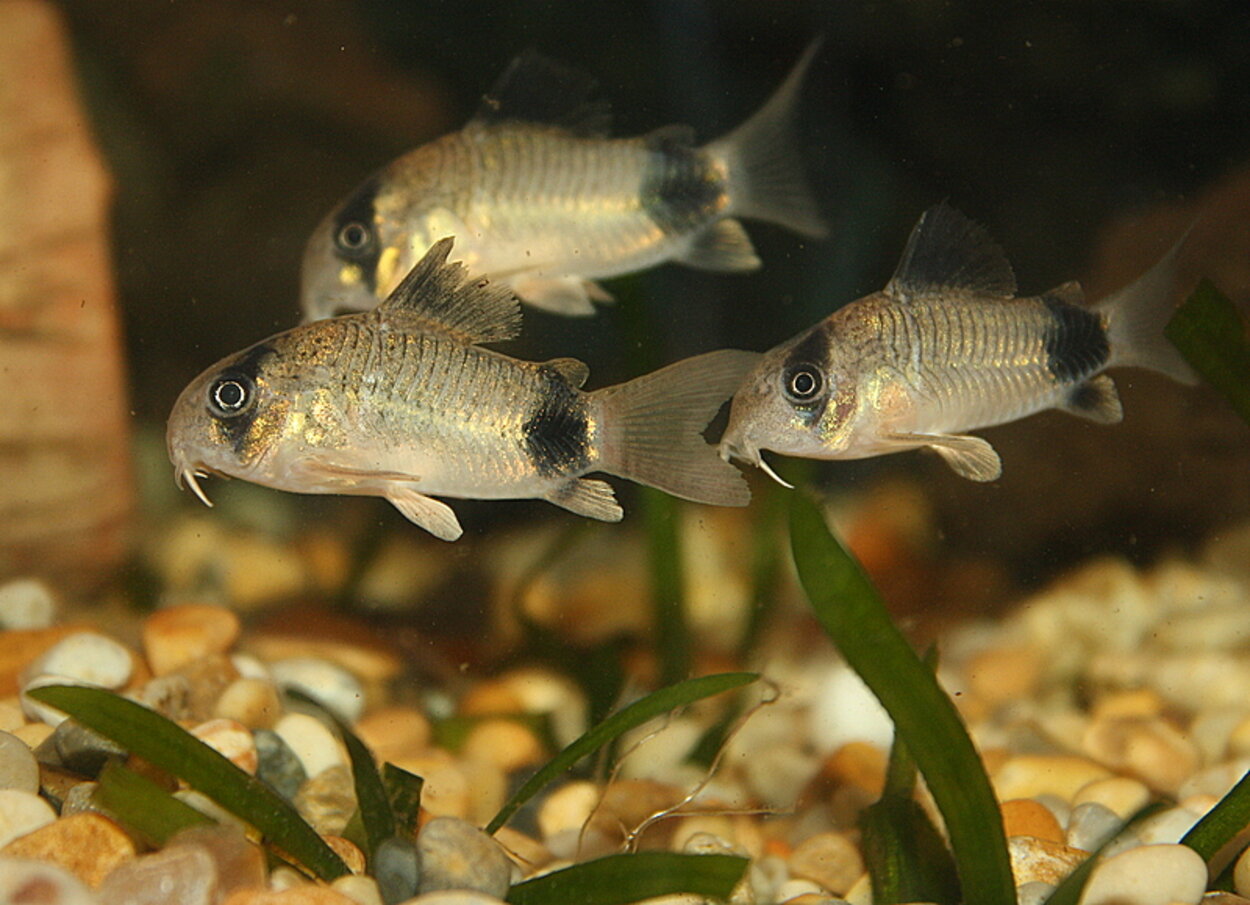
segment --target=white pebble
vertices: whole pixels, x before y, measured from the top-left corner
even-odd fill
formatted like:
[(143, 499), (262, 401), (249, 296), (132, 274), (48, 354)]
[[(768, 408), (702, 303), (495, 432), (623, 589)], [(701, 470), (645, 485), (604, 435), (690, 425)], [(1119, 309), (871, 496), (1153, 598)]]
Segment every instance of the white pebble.
[(804, 879), (790, 879), (781, 884), (777, 891), (776, 901), (782, 903), (803, 895), (822, 895), (827, 892), (818, 884), (812, 881)]
[(1056, 887), (1052, 884), (1040, 881), (1032, 881), (1023, 884), (1017, 888), (1017, 905), (1044, 905)]
[(1235, 891), (1242, 896), (1250, 897), (1250, 848), (1246, 848), (1239, 857), (1235, 865), (1233, 877)]
[(0, 586), (0, 630), (27, 630), (48, 628), (54, 624), (57, 610), (56, 600), (48, 587), (41, 581), (29, 577), (11, 581)]
[(58, 865), (47, 862), (0, 856), (0, 902), (9, 903), (21, 902), (46, 903), (57, 905), (95, 905), (96, 899), (89, 889), (77, 877)]
[(441, 890), (424, 894), (401, 903), (401, 905), (507, 905), (503, 901), (487, 894), (470, 890)]
[(1130, 827), (1108, 846), (1105, 851), (1108, 856), (1115, 855), (1140, 846), (1145, 846), (1177, 843), (1192, 828), (1200, 816), (1182, 807), (1174, 807), (1146, 818)]
[(371, 877), (360, 875), (350, 875), (340, 877), (331, 883), (331, 888), (351, 899), (359, 905), (383, 905), (383, 901), (376, 881)]
[(1120, 905), (1131, 902), (1135, 905), (1197, 905), (1204, 893), (1208, 879), (1207, 865), (1201, 857), (1187, 846), (1162, 844), (1141, 846), (1108, 858), (1094, 868), (1080, 901), (1081, 905)]
[(55, 675), (41, 675), (23, 683), (20, 699), (22, 710), (31, 721), (54, 727), (65, 721), (69, 717), (63, 711), (37, 701), (27, 695), (26, 692), (42, 687), (58, 685), (86, 686), (90, 683), (68, 677)]
[(818, 751), (831, 752), (852, 741), (867, 741), (887, 751), (892, 743), (894, 727), (888, 715), (878, 700), (854, 671), (844, 663), (838, 663), (819, 679), (820, 688), (812, 703), (810, 737)]
[(24, 674), (32, 678), (43, 674), (68, 677), (109, 689), (118, 689), (128, 682), (133, 672), (134, 664), (131, 652), (116, 640), (95, 632), (78, 632), (62, 639), (34, 661)]
[(1087, 801), (1072, 809), (1066, 833), (1066, 842), (1069, 846), (1089, 852), (1093, 852), (1120, 830), (1125, 823), (1114, 811), (1102, 804), (1094, 801)]
[(314, 777), (330, 767), (346, 765), (346, 759), (338, 741), (326, 726), (314, 717), (301, 713), (289, 713), (278, 720), (273, 730), (287, 745), (301, 762), (308, 777)]
[(363, 715), (365, 704), (364, 693), (360, 682), (352, 673), (329, 661), (310, 657), (293, 657), (273, 662), (270, 666), (273, 679), (280, 688), (297, 690), (312, 698), (324, 706), (345, 722), (354, 723)]
[(12, 789), (2, 789), (0, 793), (0, 849), (12, 841), (56, 820), (56, 813), (48, 803), (34, 793)]
[(12, 789), (32, 793), (38, 793), (40, 782), (39, 767), (33, 752), (22, 740), (7, 732), (0, 731), (0, 789)]

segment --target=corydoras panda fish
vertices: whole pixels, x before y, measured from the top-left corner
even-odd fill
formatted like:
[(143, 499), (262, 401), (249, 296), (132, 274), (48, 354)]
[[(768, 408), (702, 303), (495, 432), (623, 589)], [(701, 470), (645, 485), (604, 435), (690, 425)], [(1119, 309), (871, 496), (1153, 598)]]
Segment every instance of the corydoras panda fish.
[(758, 269), (760, 262), (737, 216), (770, 221), (814, 237), (825, 232), (809, 193), (789, 126), (804, 74), (819, 47), (814, 41), (772, 98), (747, 122), (723, 138), (698, 148), (691, 129), (675, 125), (635, 138), (608, 138), (608, 107), (590, 100), (594, 81), (531, 52), (519, 56), (482, 101), (474, 118), (462, 130), (447, 134), (396, 159), (360, 185), (323, 220), (308, 241), (302, 267), (302, 304), (307, 321), (327, 317), (340, 310), (366, 310), (376, 305), (437, 239), (455, 236), (455, 254), (472, 273), (505, 283), (526, 303), (565, 315), (592, 315), (593, 302), (612, 298), (593, 280), (635, 272), (669, 260), (716, 272)]
[(757, 359), (759, 354), (725, 349), (688, 359), (632, 381), (593, 392), (580, 390), (588, 369), (571, 358), (533, 364), (477, 346), (516, 334), (520, 309), (505, 286), (466, 278), (462, 265), (445, 263), (453, 241), (438, 241), (384, 303), (370, 312), (316, 322), (278, 334), (216, 364), (192, 381), (177, 400), (168, 424), (167, 447), (178, 478), (208, 503), (196, 479), (212, 472), (294, 492), (384, 496), (409, 519), (443, 540), (455, 540), (462, 532), (453, 510), (430, 495), (479, 499), (542, 498), (577, 514), (607, 521), (619, 520), (623, 514), (607, 482), (581, 477), (596, 470), (627, 478), (690, 500), (717, 505), (746, 505), (750, 494), (740, 472), (722, 461), (700, 434)]
[(1190, 384), (1196, 376), (1162, 335), (1173, 305), (1174, 260), (1180, 243), (1138, 281), (1087, 308), (1078, 283), (1067, 283), (1039, 296), (1018, 298), (1012, 268), (985, 231), (945, 204), (928, 210), (913, 230), (897, 270), (884, 290), (858, 300), (766, 354), (735, 395), (721, 447), (723, 457), (741, 459), (770, 471), (760, 450), (816, 459), (855, 459), (926, 447), (936, 451), (958, 474), (976, 481), (994, 481), (1001, 473), (1001, 461), (989, 442), (966, 432), (1015, 420), (1052, 407), (1102, 423), (1120, 422), (1122, 409), (1113, 379), (1102, 371), (1119, 366), (1145, 367)]

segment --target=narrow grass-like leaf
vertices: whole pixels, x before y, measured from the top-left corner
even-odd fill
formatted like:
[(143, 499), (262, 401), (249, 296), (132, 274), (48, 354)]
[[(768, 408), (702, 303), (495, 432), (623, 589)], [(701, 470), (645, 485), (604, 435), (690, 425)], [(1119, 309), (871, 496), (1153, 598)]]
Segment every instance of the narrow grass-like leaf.
[(598, 750), (624, 733), (654, 718), (707, 697), (748, 684), (759, 677), (753, 673), (738, 672), (699, 677), (660, 689), (631, 704), (592, 728), (567, 746), (525, 782), (519, 790), (508, 800), (486, 828), (486, 833), (494, 833), (528, 800), (550, 782), (569, 769), (582, 758)]
[(671, 685), (690, 675), (692, 659), (690, 634), (687, 621), (682, 569), (681, 537), (678, 529), (679, 515), (678, 502), (667, 494), (648, 488), (641, 488), (640, 495), (646, 533), (651, 578), (656, 654), (659, 662), (660, 684)]
[(382, 771), (382, 781), (387, 794), (395, 821), (397, 834), (411, 840), (415, 840), (424, 781), (422, 777), (390, 763), (384, 763)]
[(120, 744), (129, 751), (181, 779), (257, 829), (271, 843), (325, 881), (349, 873), (345, 864), (292, 807), (260, 780), (246, 773), (212, 748), (198, 740), (170, 720), (141, 705), (103, 689), (78, 686), (47, 686), (29, 691), (31, 697), (63, 711), (83, 725)]
[(1232, 302), (1209, 280), (1203, 279), (1191, 295), (1176, 311), (1165, 329), (1166, 336), (1195, 370), (1213, 387), (1225, 397), (1244, 420), (1250, 423), (1250, 344), (1247, 340), (1246, 326)]
[(1131, 826), (1167, 807), (1161, 802), (1154, 802), (1147, 805), (1137, 811), (1113, 834), (1100, 845), (1066, 877), (1056, 887), (1045, 901), (1045, 905), (1078, 905), (1089, 876), (1097, 865), (1104, 850)]
[(1226, 845), (1250, 824), (1250, 773), (1247, 773), (1219, 802), (1198, 821), (1180, 841), (1195, 850), (1204, 860), (1209, 861)]
[(748, 859), (732, 855), (706, 854), (701, 855), (666, 852), (643, 852), (635, 854), (619, 854), (580, 863), (515, 885), (508, 893), (507, 901), (515, 905), (624, 905), (659, 896), (688, 894), (726, 900), (747, 869)]
[(312, 697), (292, 688), (287, 694), (307, 705), (314, 707), (334, 724), (343, 742), (349, 757), (357, 803), (357, 811), (365, 842), (364, 853), (371, 861), (378, 846), (396, 833), (396, 825), (389, 798), (384, 787), (372, 754), (346, 723)]
[(146, 777), (129, 769), (117, 762), (108, 762), (98, 777), (98, 784), (91, 797), (93, 802), (151, 845), (159, 847), (180, 830), (197, 824), (212, 823), (212, 819), (178, 799)]
[(800, 581), (821, 624), (852, 667), (882, 703), (924, 777), (947, 826), (965, 901), (980, 903), (1011, 903), (1016, 897), (1000, 810), (982, 763), (953, 704), (895, 626), (863, 569), (831, 534), (818, 507), (803, 494), (795, 494), (790, 512), (791, 544)]

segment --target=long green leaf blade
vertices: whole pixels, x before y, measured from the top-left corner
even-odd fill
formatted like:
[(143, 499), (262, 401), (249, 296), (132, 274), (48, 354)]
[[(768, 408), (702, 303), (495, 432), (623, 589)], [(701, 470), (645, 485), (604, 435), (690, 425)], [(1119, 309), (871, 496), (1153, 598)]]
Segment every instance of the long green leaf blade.
[(1191, 295), (1176, 311), (1165, 329), (1166, 336), (1195, 370), (1213, 387), (1225, 397), (1244, 420), (1250, 423), (1250, 345), (1247, 341), (1246, 326), (1232, 302), (1209, 280), (1203, 279)]
[(743, 876), (748, 864), (747, 859), (731, 855), (709, 854), (700, 855), (663, 852), (643, 852), (635, 854), (620, 854), (580, 863), (515, 885), (508, 893), (507, 901), (515, 905), (624, 905), (659, 896), (689, 894), (725, 900)]
[(831, 534), (818, 507), (802, 494), (796, 494), (790, 511), (791, 545), (800, 581), (821, 624), (847, 660), (881, 702), (925, 778), (946, 824), (966, 902), (1007, 903), (1015, 901), (1015, 891), (999, 808), (982, 763), (952, 703), (894, 625), (872, 585), (860, 567)]
[(538, 771), (508, 800), (486, 828), (486, 833), (494, 833), (528, 800), (550, 782), (569, 769), (582, 758), (598, 750), (627, 731), (656, 717), (704, 698), (748, 684), (759, 677), (753, 673), (738, 672), (699, 677), (660, 689), (637, 701), (593, 727), (566, 747)]
[(293, 808), (260, 780), (252, 776), (160, 714), (104, 689), (78, 686), (47, 686), (29, 691), (31, 697), (67, 713), (83, 725), (120, 744), (129, 751), (181, 779), (260, 831), (266, 839), (324, 880), (332, 880), (349, 872), (341, 860)]
[(1221, 800), (1196, 823), (1180, 841), (1193, 849), (1208, 862), (1229, 842), (1250, 824), (1250, 773), (1247, 773)]
[(92, 801), (150, 844), (156, 846), (162, 845), (178, 831), (197, 824), (212, 823), (212, 819), (176, 798), (149, 779), (115, 762), (109, 762), (101, 772), (96, 789), (92, 793)]
[(388, 762), (383, 765), (382, 780), (396, 824), (396, 834), (411, 841), (415, 841), (419, 815), (420, 804), (424, 781), (422, 777)]

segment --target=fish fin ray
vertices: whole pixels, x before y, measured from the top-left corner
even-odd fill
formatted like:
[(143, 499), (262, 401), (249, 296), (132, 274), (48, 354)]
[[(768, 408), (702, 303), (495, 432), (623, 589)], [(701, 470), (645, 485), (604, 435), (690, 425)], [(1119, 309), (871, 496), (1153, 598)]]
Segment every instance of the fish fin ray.
[(436, 242), (375, 311), (382, 320), (406, 321), (433, 331), (444, 332), (467, 343), (502, 341), (514, 337), (520, 332), (521, 312), (513, 292), (505, 283), (478, 277), (470, 278), (463, 264), (446, 261), (455, 242), (451, 236)]
[(516, 56), (480, 101), (472, 123), (490, 125), (508, 121), (521, 121), (556, 126), (576, 135), (587, 137), (607, 136), (611, 127), (611, 106), (607, 100), (591, 100), (599, 82), (591, 76), (565, 64), (547, 57), (531, 48)]
[(555, 505), (582, 516), (608, 522), (617, 522), (623, 518), (623, 510), (616, 499), (613, 489), (608, 483), (601, 480), (577, 478), (557, 487), (544, 498)]
[(727, 272), (756, 270), (761, 266), (761, 262), (743, 225), (737, 219), (723, 219), (714, 223), (694, 236), (689, 247), (678, 259), (685, 265), (705, 271)]
[(1107, 375), (1099, 375), (1072, 387), (1064, 403), (1059, 406), (1062, 410), (1098, 423), (1111, 424), (1120, 422), (1123, 418), (1123, 408), (1113, 379)]
[(820, 238), (828, 235), (828, 227), (813, 196), (794, 132), (793, 123), (805, 76), (823, 43), (823, 37), (811, 42), (778, 89), (751, 117), (730, 133), (706, 145), (706, 152), (724, 167), (727, 176), (729, 213), (772, 222), (812, 238)]
[(1017, 290), (1014, 273), (1002, 250), (983, 228), (944, 202), (927, 209), (913, 229), (896, 270), (885, 290), (891, 297), (904, 302), (913, 297), (938, 294), (952, 290), (962, 290), (1006, 298), (1014, 297)]
[(593, 316), (596, 310), (592, 300), (601, 300), (606, 293), (594, 284), (576, 275), (567, 275), (554, 277), (520, 274), (511, 279), (512, 288), (523, 301), (537, 308), (556, 314), (567, 316)]
[(729, 400), (761, 356), (757, 353), (734, 350), (721, 350), (683, 360), (635, 380), (594, 392), (590, 397), (602, 410), (601, 462), (599, 470), (665, 491), (677, 497), (713, 505), (740, 506), (748, 504), (751, 492), (742, 473), (721, 458), (716, 447), (706, 442), (702, 434), (724, 403)]
[(545, 365), (555, 370), (574, 388), (582, 388), (589, 376), (589, 367), (583, 362), (577, 359), (569, 357), (563, 357), (546, 361)]
[(1085, 294), (1080, 282), (1074, 280), (1061, 283), (1044, 294), (1049, 297), (1069, 305), (1078, 306), (1083, 306), (1085, 302)]
[(403, 483), (391, 482), (385, 486), (383, 495), (405, 518), (442, 540), (447, 541), (455, 541), (464, 533), (454, 512), (447, 504), (420, 493)]
[(1178, 301), (1176, 291), (1179, 255), (1193, 228), (1192, 224), (1157, 263), (1131, 284), (1098, 301), (1093, 307), (1106, 318), (1111, 357), (1108, 366), (1136, 366), (1159, 372), (1182, 384), (1191, 385), (1198, 383), (1198, 376), (1180, 353), (1165, 336), (1164, 329), (1175, 310)]
[(893, 434), (885, 438), (905, 447), (927, 447), (937, 452), (958, 475), (977, 482), (986, 482), (995, 480), (1001, 476), (1002, 467), (1000, 458), (990, 443), (981, 438), (968, 435), (926, 434)]

